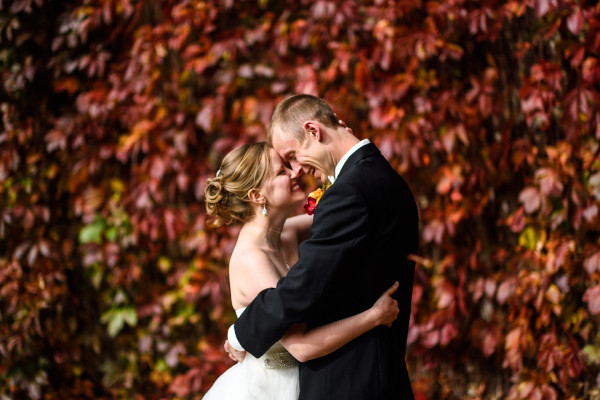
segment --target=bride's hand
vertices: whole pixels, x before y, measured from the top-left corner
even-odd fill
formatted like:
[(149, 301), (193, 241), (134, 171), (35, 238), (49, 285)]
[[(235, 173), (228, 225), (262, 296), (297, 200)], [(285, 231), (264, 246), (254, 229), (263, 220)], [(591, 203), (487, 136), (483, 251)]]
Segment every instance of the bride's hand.
[(353, 134), (353, 130), (347, 126), (345, 122), (339, 118), (335, 112), (334, 115), (337, 119), (338, 118), (338, 123), (342, 126), (351, 134)]
[(244, 361), (246, 353), (245, 351), (239, 351), (230, 346), (228, 339), (224, 344), (224, 348), (225, 350), (228, 354), (230, 358), (234, 361), (240, 362)]
[(399, 311), (398, 302), (390, 296), (399, 288), (399, 284), (400, 283), (396, 282), (381, 295), (372, 308), (376, 316), (377, 325), (385, 325), (390, 327), (393, 321), (397, 318)]

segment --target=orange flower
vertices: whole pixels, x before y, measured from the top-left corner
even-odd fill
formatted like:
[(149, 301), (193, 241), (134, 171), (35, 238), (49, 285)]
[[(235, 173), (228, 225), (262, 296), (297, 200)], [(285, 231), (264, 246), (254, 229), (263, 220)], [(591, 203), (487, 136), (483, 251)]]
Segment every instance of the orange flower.
[(325, 192), (332, 184), (327, 184), (322, 187), (317, 189), (308, 195), (307, 203), (303, 206), (309, 216), (314, 214), (316, 207), (322, 196)]

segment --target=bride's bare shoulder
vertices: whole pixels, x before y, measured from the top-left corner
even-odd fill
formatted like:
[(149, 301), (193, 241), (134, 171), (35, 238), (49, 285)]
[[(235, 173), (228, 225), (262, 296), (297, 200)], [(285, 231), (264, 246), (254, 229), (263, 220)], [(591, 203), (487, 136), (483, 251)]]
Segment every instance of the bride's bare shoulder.
[(230, 269), (243, 269), (262, 268), (268, 266), (269, 260), (267, 255), (261, 250), (252, 246), (236, 246), (230, 258)]
[(237, 304), (247, 304), (261, 291), (267, 288), (275, 287), (280, 278), (267, 255), (262, 251), (255, 248), (244, 248), (234, 250), (230, 260), (229, 269), (229, 275), (232, 294), (232, 301)]
[(271, 260), (264, 251), (254, 246), (242, 246), (234, 248), (230, 261), (229, 267), (230, 273), (230, 277), (240, 275), (244, 278), (251, 279), (259, 279), (261, 282), (265, 278), (269, 279), (269, 283), (275, 278), (279, 278), (273, 265)]

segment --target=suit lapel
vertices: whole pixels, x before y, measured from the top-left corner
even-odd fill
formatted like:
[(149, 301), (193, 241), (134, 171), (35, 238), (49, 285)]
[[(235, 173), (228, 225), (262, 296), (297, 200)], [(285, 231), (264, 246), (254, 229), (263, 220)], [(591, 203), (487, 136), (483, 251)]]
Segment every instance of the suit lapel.
[(354, 168), (359, 161), (365, 158), (374, 154), (380, 153), (377, 147), (372, 143), (368, 143), (360, 148), (354, 153), (350, 156), (342, 168), (336, 180), (336, 181), (340, 179), (343, 175)]

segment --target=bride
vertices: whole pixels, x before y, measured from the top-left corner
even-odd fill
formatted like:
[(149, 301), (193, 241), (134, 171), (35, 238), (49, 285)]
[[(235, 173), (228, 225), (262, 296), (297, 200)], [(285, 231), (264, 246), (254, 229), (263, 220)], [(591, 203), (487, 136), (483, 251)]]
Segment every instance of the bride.
[[(233, 223), (242, 223), (239, 237), (230, 259), (229, 272), (232, 304), (239, 316), (259, 292), (267, 288), (275, 287), (280, 278), (284, 277), (298, 259), (298, 244), (308, 238), (312, 216), (304, 215), (287, 218), (307, 198), (277, 153), (264, 142), (239, 146), (226, 156), (216, 177), (207, 181), (204, 193), (207, 212), (214, 217), (212, 224), (216, 226)], [(397, 302), (389, 296), (399, 287), (397, 282), (381, 296), (371, 308), (357, 315), (309, 330), (302, 324), (293, 326), (284, 337), (259, 359), (247, 354), (244, 361), (233, 366), (219, 377), (203, 400), (248, 400), (252, 399), (297, 400), (299, 391), (298, 376), (298, 361), (302, 362), (329, 354), (366, 332), (380, 325), (390, 325), (399, 312)]]

